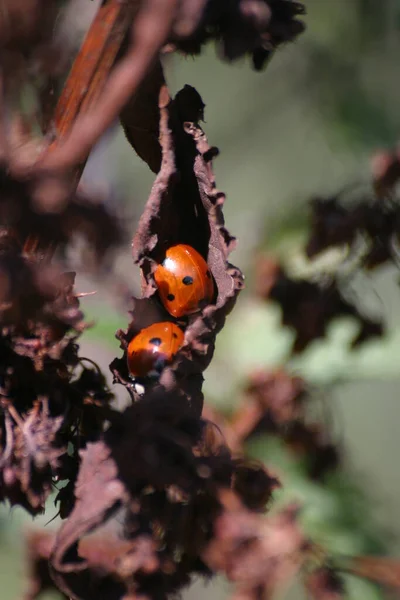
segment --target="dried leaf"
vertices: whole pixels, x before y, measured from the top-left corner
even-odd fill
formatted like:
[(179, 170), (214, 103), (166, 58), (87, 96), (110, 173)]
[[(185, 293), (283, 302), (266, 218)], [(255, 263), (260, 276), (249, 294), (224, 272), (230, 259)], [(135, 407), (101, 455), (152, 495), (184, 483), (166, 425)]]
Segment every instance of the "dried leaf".
[[(258, 285), (258, 289), (267, 292), (266, 297), (278, 303), (282, 311), (281, 319), (283, 325), (291, 327), (295, 333), (295, 338), (292, 352), (297, 353), (304, 351), (312, 341), (326, 336), (329, 323), (336, 318), (343, 316), (353, 317), (359, 324), (361, 328), (359, 334), (352, 342), (353, 347), (374, 337), (381, 337), (384, 333), (384, 327), (382, 322), (366, 317), (352, 304), (345, 299), (337, 286), (336, 280), (332, 279), (327, 283), (318, 283), (302, 279), (291, 279), (282, 268), (278, 269), (274, 268), (274, 282), (268, 277), (266, 286), (261, 281)], [(259, 277), (263, 277), (266, 270), (262, 266), (259, 271)], [(270, 262), (267, 258), (268, 268), (270, 273)]]
[[(160, 137), (163, 154), (161, 170), (156, 179), (133, 242), (133, 256), (143, 272), (143, 298), (135, 301), (132, 313), (133, 319), (127, 332), (118, 332), (124, 349), (136, 333), (153, 322), (171, 320), (157, 297), (153, 273), (168, 247), (177, 243), (189, 244), (205, 257), (216, 284), (216, 297), (215, 304), (208, 305), (199, 313), (188, 318), (188, 324), (185, 331), (185, 341), (173, 364), (161, 373), (159, 384), (169, 391), (176, 388), (186, 395), (194, 410), (200, 415), (202, 404), (202, 371), (208, 366), (213, 354), (216, 334), (223, 326), (226, 316), (232, 309), (243, 283), (242, 273), (226, 261), (234, 246), (234, 240), (225, 228), (222, 210), (224, 196), (216, 187), (210, 162), (216, 151), (209, 146), (199, 123), (205, 105), (194, 88), (186, 86), (171, 102), (167, 90), (163, 88), (160, 95)], [(126, 359), (112, 363), (112, 369), (118, 380), (129, 386)]]

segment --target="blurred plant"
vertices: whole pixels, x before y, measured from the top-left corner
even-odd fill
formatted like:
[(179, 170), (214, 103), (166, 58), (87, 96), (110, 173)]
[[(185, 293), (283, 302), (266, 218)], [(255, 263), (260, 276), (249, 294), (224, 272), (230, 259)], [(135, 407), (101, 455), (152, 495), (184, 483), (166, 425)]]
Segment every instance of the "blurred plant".
[[(396, 142), (396, 133), (399, 125), (396, 108), (399, 90), (396, 85), (391, 86), (391, 98), (385, 99), (384, 82), (393, 80), (395, 66), (392, 58), (398, 47), (399, 19), (399, 6), (397, 1), (384, 0), (378, 4), (367, 0), (357, 0), (346, 5), (345, 14), (341, 5), (334, 3), (322, 7), (321, 3), (311, 1), (309, 7), (312, 34), (305, 41), (305, 50), (307, 66), (304, 84), (313, 98), (319, 100), (318, 105), (331, 136), (340, 137), (349, 145), (360, 146), (372, 151), (379, 144), (391, 145)], [(376, 79), (371, 78), (371, 72), (379, 73)]]

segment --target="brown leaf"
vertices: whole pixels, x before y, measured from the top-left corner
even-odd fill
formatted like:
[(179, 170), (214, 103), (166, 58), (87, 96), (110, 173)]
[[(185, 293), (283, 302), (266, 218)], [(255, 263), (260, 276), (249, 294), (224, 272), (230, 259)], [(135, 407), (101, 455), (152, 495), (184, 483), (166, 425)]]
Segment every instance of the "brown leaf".
[[(215, 304), (208, 305), (199, 313), (189, 317), (185, 333), (184, 345), (171, 366), (164, 369), (158, 382), (168, 390), (176, 387), (186, 395), (194, 410), (201, 415), (202, 399), (202, 371), (208, 366), (213, 354), (216, 335), (223, 326), (226, 316), (232, 309), (243, 283), (242, 273), (227, 261), (229, 253), (233, 250), (235, 241), (225, 228), (222, 208), (225, 197), (216, 187), (211, 162), (217, 151), (209, 145), (199, 123), (205, 108), (201, 98), (194, 88), (186, 85), (171, 102), (167, 89), (163, 87), (160, 94), (160, 137), (162, 149), (162, 165), (153, 187), (133, 241), (133, 257), (142, 270), (143, 298), (134, 302), (133, 319), (127, 332), (119, 334), (124, 350), (130, 340), (140, 329), (160, 320), (171, 320), (158, 299), (153, 273), (168, 248), (177, 243), (185, 243), (193, 247), (206, 259), (216, 285)], [(112, 369), (119, 381), (128, 381), (126, 361), (113, 363)]]

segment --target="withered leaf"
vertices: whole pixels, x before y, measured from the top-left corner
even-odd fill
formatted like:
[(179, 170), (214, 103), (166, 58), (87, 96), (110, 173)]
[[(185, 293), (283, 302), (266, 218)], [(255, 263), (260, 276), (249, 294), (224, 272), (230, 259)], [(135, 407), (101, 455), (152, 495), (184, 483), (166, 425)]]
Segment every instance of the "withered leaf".
[[(199, 124), (204, 108), (201, 98), (194, 88), (186, 85), (171, 102), (166, 87), (160, 90), (160, 139), (162, 150), (162, 162), (161, 169), (156, 179), (133, 241), (133, 258), (142, 270), (142, 300), (134, 300), (133, 319), (127, 331), (118, 333), (124, 351), (131, 338), (143, 328), (154, 322), (172, 319), (159, 302), (153, 275), (156, 265), (162, 261), (167, 249), (177, 243), (190, 244), (206, 259), (216, 285), (215, 304), (208, 305), (199, 313), (188, 318), (184, 345), (171, 366), (164, 369), (158, 382), (168, 390), (175, 388), (185, 395), (193, 408), (200, 416), (202, 403), (202, 373), (212, 358), (216, 335), (223, 326), (226, 316), (233, 307), (238, 293), (243, 285), (242, 273), (228, 262), (228, 256), (234, 247), (234, 239), (225, 228), (222, 208), (225, 196), (217, 190), (211, 164), (211, 160), (217, 151), (210, 147)], [(125, 359), (113, 363), (112, 368), (117, 380), (129, 385)]]
[[(335, 319), (342, 316), (350, 316), (357, 321), (360, 326), (360, 331), (358, 335), (353, 341), (352, 345), (355, 346), (374, 337), (381, 337), (384, 332), (383, 323), (363, 315), (356, 307), (343, 297), (334, 278), (328, 283), (321, 284), (304, 279), (292, 279), (286, 273), (282, 267), (275, 269), (272, 279), (268, 278), (268, 284), (265, 288), (266, 297), (278, 303), (282, 311), (281, 319), (283, 325), (291, 327), (295, 333), (295, 338), (292, 352), (297, 353), (304, 351), (312, 341), (326, 336), (328, 325)], [(263, 277), (264, 271), (261, 265), (259, 273)], [(262, 281), (257, 288), (264, 291)]]

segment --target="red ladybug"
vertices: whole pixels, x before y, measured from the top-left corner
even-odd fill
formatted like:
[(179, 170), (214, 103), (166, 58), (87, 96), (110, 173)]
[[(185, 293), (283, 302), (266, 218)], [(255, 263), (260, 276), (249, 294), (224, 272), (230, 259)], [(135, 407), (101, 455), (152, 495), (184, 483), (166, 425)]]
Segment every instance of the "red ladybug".
[(130, 373), (133, 377), (144, 377), (148, 375), (150, 371), (157, 367), (157, 363), (164, 365), (165, 364), (171, 362), (174, 356), (182, 345), (184, 338), (184, 333), (178, 326), (170, 322), (159, 322), (141, 330), (129, 343), (127, 353), (127, 360)]
[(195, 249), (188, 245), (181, 244), (168, 248), (164, 261), (156, 269), (154, 275), (162, 303), (168, 312), (175, 317), (180, 317), (197, 311), (212, 301), (214, 294), (214, 284), (211, 273), (205, 260)]

